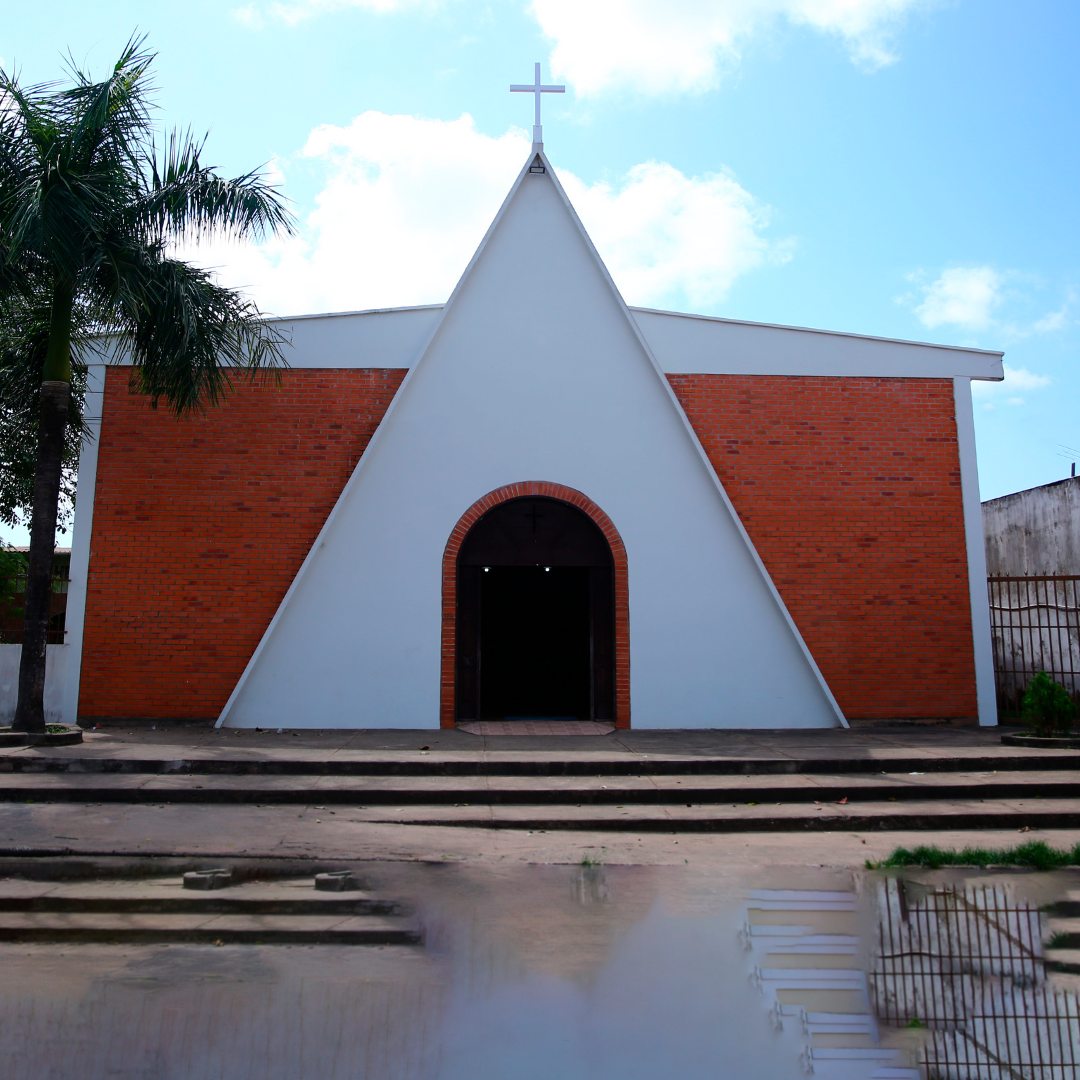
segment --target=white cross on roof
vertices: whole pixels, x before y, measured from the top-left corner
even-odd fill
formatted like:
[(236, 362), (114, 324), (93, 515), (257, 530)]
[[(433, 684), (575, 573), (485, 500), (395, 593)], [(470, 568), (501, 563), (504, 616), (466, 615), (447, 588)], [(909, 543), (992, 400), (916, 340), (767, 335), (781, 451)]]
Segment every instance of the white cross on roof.
[(538, 150), (542, 149), (543, 140), (541, 122), (541, 93), (565, 93), (565, 85), (542, 85), (540, 72), (541, 66), (537, 61), (534, 70), (534, 84), (513, 84), (509, 87), (511, 92), (527, 92), (535, 94), (535, 114), (533, 132), (533, 149)]

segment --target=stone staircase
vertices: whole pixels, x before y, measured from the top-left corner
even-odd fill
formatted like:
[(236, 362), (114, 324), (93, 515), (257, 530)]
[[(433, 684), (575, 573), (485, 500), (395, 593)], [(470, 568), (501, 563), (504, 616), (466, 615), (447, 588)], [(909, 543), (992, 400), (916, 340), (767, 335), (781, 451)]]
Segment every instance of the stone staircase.
[(557, 830), (691, 832), (980, 829), (1017, 827), (1070, 828), (1080, 827), (1080, 753), (1027, 753), (1018, 754), (863, 757), (789, 759), (698, 756), (590, 755), (432, 755), (346, 760), (274, 757), (265, 760), (213, 758), (163, 759), (62, 756), (0, 756), (0, 801), (20, 803), (226, 804), (349, 807), (350, 820), (435, 826), (553, 831)]
[(873, 1080), (919, 1080), (920, 1074), (909, 1050), (883, 1044), (869, 998), (866, 973), (860, 965), (860, 925), (854, 892), (807, 890), (759, 890), (752, 893), (742, 932), (743, 943), (754, 953), (754, 981), (770, 1003), (777, 1025), (805, 1041), (804, 1064), (809, 1073), (840, 1080), (849, 1076)]
[(184, 888), (183, 874), (189, 864), (178, 863), (167, 873), (166, 860), (127, 860), (123, 876), (108, 876), (110, 868), (95, 866), (94, 860), (54, 859), (35, 863), (21, 859), (17, 865), (0, 865), (0, 941), (48, 943), (167, 944), (418, 945), (422, 939), (405, 904), (373, 895), (354, 880), (344, 892), (318, 890), (310, 867), (277, 867), (273, 877), (263, 868), (225, 867), (226, 873), (212, 889)]
[(1046, 921), (1046, 939), (1044, 943), (1044, 952), (1047, 970), (1070, 975), (1080, 975), (1080, 890), (1069, 890), (1064, 898), (1045, 909)]

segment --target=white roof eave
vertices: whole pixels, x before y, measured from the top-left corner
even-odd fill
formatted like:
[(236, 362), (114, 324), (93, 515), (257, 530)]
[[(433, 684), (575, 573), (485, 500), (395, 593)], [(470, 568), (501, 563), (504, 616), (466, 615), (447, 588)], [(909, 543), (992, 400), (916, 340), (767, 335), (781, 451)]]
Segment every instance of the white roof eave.
[[(942, 378), (964, 377), (981, 381), (1001, 381), (1004, 377), (1001, 351), (907, 340), (798, 326), (757, 322), (642, 307), (628, 308), (664, 373), (780, 376)], [(446, 304), (429, 304), (273, 317), (266, 321), (291, 330), (287, 356), (290, 366), (300, 368), (412, 368)], [(358, 329), (354, 339), (350, 323)]]

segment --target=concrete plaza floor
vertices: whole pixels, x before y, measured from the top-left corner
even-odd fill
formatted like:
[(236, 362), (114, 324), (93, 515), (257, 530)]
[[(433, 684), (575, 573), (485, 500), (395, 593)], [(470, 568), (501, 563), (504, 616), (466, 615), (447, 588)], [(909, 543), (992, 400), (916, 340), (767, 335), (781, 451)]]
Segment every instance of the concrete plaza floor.
[[(1001, 745), (1000, 735), (1014, 728), (966, 725), (888, 724), (822, 729), (699, 729), (623, 730), (600, 736), (533, 736), (475, 735), (459, 730), (424, 729), (310, 730), (215, 729), (210, 722), (83, 721), (84, 743), (73, 747), (9, 749), (0, 753), (37, 756), (143, 758), (170, 757), (204, 757), (317, 760), (383, 758), (424, 754), (436, 760), (470, 758), (485, 754), (637, 756), (690, 756), (752, 758), (879, 758), (913, 756), (933, 757), (1015, 755), (1017, 749)], [(1079, 751), (1046, 751), (1047, 755), (1060, 754), (1075, 756)]]

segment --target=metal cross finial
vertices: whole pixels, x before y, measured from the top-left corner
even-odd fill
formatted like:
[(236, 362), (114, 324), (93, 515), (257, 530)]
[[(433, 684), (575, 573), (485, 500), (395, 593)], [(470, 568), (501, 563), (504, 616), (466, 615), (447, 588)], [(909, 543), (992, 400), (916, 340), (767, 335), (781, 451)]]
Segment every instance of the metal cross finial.
[(565, 85), (542, 85), (540, 72), (541, 66), (537, 61), (534, 70), (534, 84), (513, 84), (509, 87), (511, 92), (527, 92), (535, 94), (535, 115), (533, 131), (533, 150), (542, 150), (543, 142), (541, 120), (541, 93), (565, 93)]

